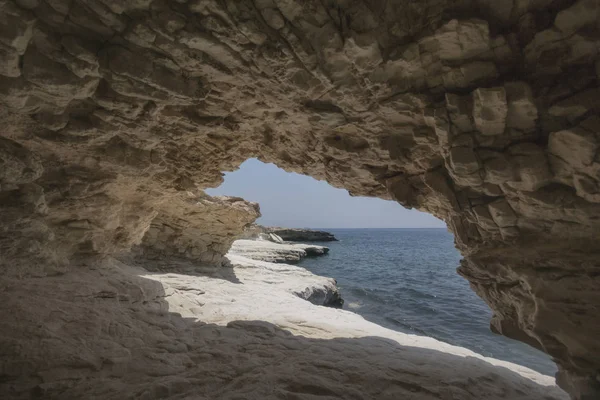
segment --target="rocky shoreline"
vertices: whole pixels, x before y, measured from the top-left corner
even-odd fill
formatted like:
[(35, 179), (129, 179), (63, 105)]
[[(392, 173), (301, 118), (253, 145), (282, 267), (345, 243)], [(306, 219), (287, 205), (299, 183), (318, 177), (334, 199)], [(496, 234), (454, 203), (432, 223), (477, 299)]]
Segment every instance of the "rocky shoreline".
[[(0, 218), (0, 291), (2, 352), (1, 387), (30, 394), (34, 387), (38, 398), (182, 398), (209, 376), (201, 369), (214, 361), (206, 343), (178, 342), (192, 327), (171, 314), (176, 326), (164, 318), (149, 328), (143, 312), (132, 313), (127, 299), (150, 301), (136, 284), (125, 288), (119, 271), (102, 262), (126, 254), (165, 263), (181, 257), (201, 266), (219, 266), (236, 236), (259, 216), (258, 206), (238, 198), (211, 198), (201, 191), (221, 185), (224, 172), (234, 170), (250, 157), (326, 182), (353, 195), (393, 200), (407, 208), (427, 212), (446, 222), (464, 259), (457, 270), (493, 311), (492, 330), (547, 352), (558, 364), (557, 382), (576, 400), (600, 399), (600, 245), (600, 33), (598, 0), (540, 1), (318, 1), (0, 0)], [(232, 361), (204, 385), (232, 392), (186, 395), (195, 398), (331, 397), (416, 398), (420, 395), (385, 392), (397, 374), (392, 350), (384, 363), (395, 371), (369, 381), (370, 369), (347, 365), (340, 371), (334, 357), (312, 377), (290, 369), (300, 358), (255, 362), (240, 344), (239, 354), (226, 354)], [(156, 330), (156, 347), (174, 345), (153, 354), (158, 370), (148, 372), (143, 355), (149, 329)], [(337, 391), (355, 376), (363, 378), (362, 396)], [(125, 384), (144, 386), (137, 391), (96, 392), (110, 389), (116, 376)], [(270, 391), (239, 392), (250, 374)], [(289, 372), (286, 380), (265, 380), (271, 367)], [(430, 398), (440, 397), (442, 375), (434, 372), (437, 387), (427, 387)], [(493, 398), (459, 392), (446, 398)], [(445, 374), (461, 375), (451, 362)], [(408, 373), (403, 387), (415, 388)], [(239, 361), (238, 375), (227, 375)], [(157, 387), (146, 395), (148, 383)]]
[(329, 250), (327, 247), (321, 246), (302, 244), (294, 244), (276, 243), (264, 240), (238, 240), (233, 243), (229, 253), (241, 255), (260, 261), (277, 262), (297, 262), (306, 257), (311, 256), (318, 256), (327, 254)]
[[(353, 312), (323, 306), (338, 292), (334, 279), (316, 275), (300, 267), (283, 263), (274, 263), (238, 255), (235, 244), (225, 257), (228, 261), (227, 267), (200, 269), (186, 262), (162, 266), (170, 273), (144, 274), (143, 270), (136, 271), (125, 265), (119, 266), (122, 270), (161, 284), (169, 313), (202, 322), (187, 334), (210, 345), (210, 363), (202, 367), (202, 374), (217, 376), (238, 362), (241, 366), (231, 373), (238, 385), (226, 385), (222, 392), (203, 384), (187, 391), (201, 391), (211, 398), (233, 398), (235, 394), (244, 398), (281, 398), (302, 394), (328, 393), (328, 398), (348, 398), (354, 393), (365, 399), (388, 399), (409, 398), (417, 400), (436, 398), (455, 398), (463, 400), (566, 400), (568, 396), (554, 384), (554, 378), (515, 364), (482, 356), (467, 349), (447, 344), (431, 338), (396, 332), (367, 321)], [(271, 397), (272, 386), (269, 382), (278, 380), (290, 383), (292, 388), (279, 396)], [(270, 253), (274, 243), (256, 240), (256, 248), (263, 246)], [(196, 358), (205, 350), (194, 347), (189, 357)], [(172, 353), (167, 353), (161, 361), (172, 365)], [(261, 380), (249, 371), (261, 370)], [(168, 387), (188, 380), (178, 379)], [(290, 252), (288, 245), (279, 245)]]
[[(39, 280), (10, 279), (1, 296), (0, 311), (6, 311), (19, 305), (23, 298), (16, 293), (28, 293), (29, 307), (19, 307), (19, 317), (11, 321), (13, 335), (8, 339), (7, 356), (22, 359), (24, 369), (4, 370), (18, 375), (18, 385), (0, 384), (2, 398), (26, 399), (33, 391), (41, 398), (137, 398), (152, 399), (183, 398), (240, 399), (311, 398), (324, 395), (328, 398), (401, 399), (427, 400), (441, 398), (468, 400), (566, 400), (568, 396), (554, 384), (554, 379), (518, 365), (486, 357), (430, 338), (396, 332), (367, 321), (353, 312), (322, 306), (332, 302), (339, 293), (334, 279), (318, 276), (298, 266), (257, 260), (236, 254), (235, 246), (224, 257), (226, 265), (219, 267), (202, 266), (186, 258), (155, 259), (106, 257), (69, 273), (46, 278), (50, 284), (40, 284)], [(40, 354), (31, 350), (41, 341), (49, 352), (45, 359), (45, 369), (38, 374), (30, 367)], [(37, 335), (31, 335), (29, 321), (41, 321), (46, 325)], [(83, 352), (79, 346), (81, 336), (92, 337)], [(267, 241), (258, 241), (257, 246), (273, 246)], [(86, 379), (72, 379), (75, 374), (82, 374)], [(102, 279), (108, 272), (110, 280)]]
[[(306, 257), (322, 256), (328, 253), (329, 248), (321, 246), (302, 244), (288, 244), (261, 239), (257, 240), (238, 240), (233, 243), (228, 255), (230, 260), (235, 260), (243, 262), (245, 258), (261, 262), (276, 263), (282, 263), (297, 262)], [(323, 284), (308, 286), (303, 290), (293, 292), (299, 296), (307, 300), (314, 304), (337, 308), (341, 308), (344, 302), (336, 285), (336, 280), (329, 278), (324, 278), (327, 282)], [(312, 274), (303, 268), (302, 268), (304, 274)], [(277, 236), (274, 240), (281, 240)]]
[(323, 231), (309, 229), (291, 228), (270, 227), (266, 227), (266, 231), (277, 235), (286, 241), (299, 242), (307, 241), (316, 242), (339, 241), (333, 234)]
[(250, 226), (246, 227), (243, 233), (237, 238), (242, 239), (256, 239), (266, 235), (276, 235), (284, 241), (293, 242), (320, 242), (339, 241), (334, 235), (329, 232), (317, 230), (300, 228), (268, 227), (256, 224), (251, 224)]

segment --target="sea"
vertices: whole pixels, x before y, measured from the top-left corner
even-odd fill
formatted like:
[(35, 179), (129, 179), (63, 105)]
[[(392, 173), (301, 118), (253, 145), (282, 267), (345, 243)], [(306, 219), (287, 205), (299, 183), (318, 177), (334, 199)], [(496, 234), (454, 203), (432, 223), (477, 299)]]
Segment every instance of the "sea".
[(303, 259), (299, 265), (318, 275), (336, 278), (342, 296), (345, 301), (343, 308), (359, 314), (368, 320), (393, 330), (426, 336), (454, 345), (464, 347), (486, 356), (508, 361), (525, 366), (547, 375), (554, 375), (558, 369), (547, 355), (529, 346), (491, 332), (489, 325), (492, 313), (488, 306), (470, 288), (468, 282), (456, 273), (461, 255), (454, 247), (452, 234), (445, 229), (322, 229), (334, 234), (340, 240), (336, 242), (317, 243), (331, 248), (326, 256)]

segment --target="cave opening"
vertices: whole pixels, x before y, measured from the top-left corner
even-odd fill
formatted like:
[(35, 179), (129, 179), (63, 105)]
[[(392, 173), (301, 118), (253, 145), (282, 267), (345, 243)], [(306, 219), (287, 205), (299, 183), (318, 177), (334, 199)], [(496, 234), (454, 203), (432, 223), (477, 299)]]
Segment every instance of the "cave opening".
[[(99, 0), (0, 0), (0, 153), (0, 352), (0, 398), (184, 398), (253, 398), (346, 397), (351, 380), (363, 398), (562, 399), (530, 383), (558, 384), (575, 400), (597, 400), (600, 396), (600, 73), (598, 0), (333, 1)], [(258, 207), (240, 198), (213, 198), (202, 191), (220, 184), (221, 172), (235, 168), (250, 156), (326, 181), (355, 195), (392, 199), (404, 206), (425, 211), (445, 220), (463, 257), (457, 270), (493, 311), (493, 331), (544, 350), (559, 365), (555, 378), (515, 365), (503, 365), (443, 342), (388, 330), (345, 311), (327, 307), (327, 319), (310, 316), (314, 305), (294, 295), (312, 297), (311, 287), (332, 291), (331, 281), (300, 268), (240, 262), (226, 269), (228, 250), (243, 228), (258, 218)], [(371, 335), (396, 340), (396, 351), (382, 345), (375, 356), (362, 363), (378, 341), (329, 340), (337, 334), (345, 339)], [(178, 267), (235, 271), (234, 276), (217, 278), (182, 274)], [(206, 340), (197, 321), (220, 323), (214, 339)], [(256, 323), (242, 330), (238, 320), (276, 321), (277, 329)], [(313, 365), (312, 374), (299, 375), (294, 363)], [(252, 339), (246, 343), (219, 341), (237, 335)], [(314, 355), (326, 352), (329, 363), (316, 365)], [(381, 251), (363, 251), (368, 264)], [(330, 276), (350, 277), (323, 264)], [(434, 272), (427, 289), (444, 279)], [(332, 244), (328, 260), (343, 253)], [(428, 351), (437, 346), (459, 357)], [(288, 350), (272, 352), (274, 341)], [(324, 216), (343, 210), (339, 203)], [(321, 340), (316, 342), (297, 339), (302, 335)], [(422, 261), (410, 271), (426, 270)], [(509, 373), (521, 369), (520, 379)]]
[(349, 192), (308, 176), (286, 171), (273, 164), (264, 163), (256, 159), (248, 159), (235, 172), (225, 172), (223, 182), (219, 187), (206, 190), (212, 196), (235, 196), (260, 204), (261, 215), (255, 223), (268, 227), (296, 228), (322, 230), (333, 234), (339, 241), (316, 242), (328, 247), (330, 251), (323, 257), (309, 257), (301, 259), (297, 264), (315, 274), (335, 278), (345, 303), (343, 308), (358, 314), (367, 320), (392, 330), (429, 337), (472, 350), (488, 357), (493, 357), (522, 365), (547, 375), (554, 375), (558, 369), (548, 355), (523, 343), (492, 332), (489, 322), (493, 312), (456, 271), (462, 257), (454, 244), (454, 237), (443, 221), (425, 212), (405, 208), (394, 201), (352, 196)]

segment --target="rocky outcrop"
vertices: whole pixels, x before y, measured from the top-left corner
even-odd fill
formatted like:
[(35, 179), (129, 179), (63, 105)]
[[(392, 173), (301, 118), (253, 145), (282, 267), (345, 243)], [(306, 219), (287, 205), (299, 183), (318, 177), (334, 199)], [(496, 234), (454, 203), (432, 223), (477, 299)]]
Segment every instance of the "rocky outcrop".
[(321, 246), (302, 244), (281, 244), (263, 240), (241, 240), (234, 241), (229, 251), (230, 254), (241, 255), (255, 260), (272, 262), (276, 263), (281, 262), (297, 262), (308, 256), (318, 256), (326, 254), (329, 250), (327, 247)]
[(361, 317), (347, 311), (313, 305), (301, 297), (308, 287), (334, 286), (331, 279), (316, 276), (298, 267), (260, 262), (234, 256), (230, 261), (235, 267), (201, 268), (185, 259), (144, 262), (144, 266), (160, 272), (152, 272), (108, 257), (96, 262), (94, 268), (84, 265), (69, 273), (40, 279), (4, 278), (0, 299), (0, 313), (19, 317), (0, 319), (2, 351), (0, 397), (4, 399), (112, 399), (117, 398), (168, 399), (205, 397), (210, 399), (312, 397), (387, 399), (411, 398), (422, 399), (449, 395), (464, 400), (565, 400), (566, 395), (553, 385), (553, 379), (517, 365), (481, 356), (468, 350), (427, 338), (395, 332), (366, 321)]
[(187, 203), (187, 208), (179, 210), (179, 215), (166, 217), (159, 214), (150, 223), (139, 246), (135, 247), (132, 251), (139, 257), (147, 259), (161, 259), (186, 258), (202, 264), (217, 265), (221, 264), (224, 255), (230, 247), (239, 231), (252, 222), (260, 215), (258, 204), (246, 202), (239, 198), (231, 197), (211, 197), (204, 194), (191, 197)]
[[(418, 2), (324, 1), (228, 1), (0, 0), (0, 117), (3, 123), (0, 142), (0, 259), (3, 281), (20, 278), (10, 309), (5, 308), (3, 335), (57, 329), (51, 321), (41, 327), (37, 318), (15, 320), (16, 310), (31, 316), (27, 299), (34, 287), (53, 311), (96, 306), (62, 296), (73, 291), (71, 275), (102, 268), (95, 260), (135, 252), (148, 257), (179, 256), (219, 264), (232, 237), (257, 212), (250, 209), (231, 226), (215, 208), (197, 200), (203, 188), (218, 186), (223, 175), (251, 157), (324, 180), (355, 195), (394, 199), (406, 207), (427, 211), (446, 221), (464, 258), (459, 271), (494, 311), (493, 330), (538, 347), (552, 356), (559, 365), (558, 383), (576, 399), (596, 399), (600, 394), (599, 260), (600, 210), (599, 109), (600, 83), (598, 0), (533, 1), (427, 0)], [(62, 354), (53, 340), (12, 347), (32, 350), (32, 354), (12, 353), (3, 358), (14, 364), (26, 356), (32, 371), (41, 371), (49, 354)], [(74, 355), (105, 342), (80, 330), (66, 329)], [(80, 358), (55, 357), (59, 372)], [(111, 271), (81, 277), (114, 281)], [(51, 387), (56, 375), (46, 373), (43, 387)], [(94, 359), (86, 370), (97, 371), (103, 361)], [(65, 277), (60, 289), (51, 282), (55, 276)], [(226, 231), (204, 229), (202, 224), (216, 224)], [(131, 353), (136, 342), (133, 338), (121, 353)], [(234, 214), (246, 207), (230, 205)], [(83, 372), (72, 379), (85, 381)], [(137, 318), (127, 310), (123, 318)]]
[(237, 237), (240, 239), (264, 239), (277, 242), (277, 239), (270, 235), (275, 235), (285, 241), (299, 242), (314, 241), (319, 241), (323, 242), (330, 241), (337, 241), (334, 235), (328, 232), (310, 229), (294, 228), (268, 227), (256, 224), (251, 224), (245, 228), (243, 232)]
[(271, 242), (280, 244), (284, 244), (284, 240), (279, 236), (275, 234), (271, 233), (260, 233), (258, 237), (259, 240), (266, 240)]
[(328, 232), (308, 229), (291, 228), (265, 227), (266, 231), (277, 235), (286, 241), (300, 242), (311, 241), (325, 242), (328, 241), (337, 241), (334, 235)]
[[(315, 305), (337, 308), (341, 308), (344, 302), (334, 279), (315, 275), (303, 268), (285, 264), (279, 265), (255, 258), (255, 254), (247, 254), (251, 257), (241, 256), (232, 249), (226, 256), (238, 277), (245, 277), (245, 284), (249, 282), (276, 285), (278, 289), (282, 288), (295, 295)], [(265, 304), (256, 306), (270, 308), (273, 304)], [(274, 303), (278, 301), (274, 296), (273, 298)], [(264, 289), (271, 292), (271, 289)]]

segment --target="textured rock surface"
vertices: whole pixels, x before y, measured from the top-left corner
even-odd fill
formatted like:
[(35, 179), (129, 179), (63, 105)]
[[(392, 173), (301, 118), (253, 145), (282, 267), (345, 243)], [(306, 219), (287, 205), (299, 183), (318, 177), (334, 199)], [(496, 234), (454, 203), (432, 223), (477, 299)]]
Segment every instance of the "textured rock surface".
[(230, 249), (230, 254), (241, 255), (255, 260), (273, 262), (296, 262), (308, 256), (318, 256), (326, 254), (329, 250), (327, 247), (321, 246), (302, 244), (284, 244), (274, 243), (270, 241), (262, 240), (242, 240), (235, 240)]
[[(459, 271), (494, 311), (492, 329), (547, 351), (559, 364), (558, 382), (576, 399), (597, 399), (600, 395), (600, 324), (597, 317), (600, 301), (600, 159), (598, 154), (600, 117), (599, 2), (595, 0), (528, 0), (335, 1), (226, 1), (0, 0), (0, 114), (3, 124), (0, 143), (0, 250), (4, 279), (23, 278), (22, 291), (37, 284), (57, 309), (84, 306), (73, 303), (58, 307), (59, 289), (43, 285), (54, 275), (80, 273), (85, 259), (142, 249), (141, 255), (179, 255), (218, 264), (234, 232), (257, 215), (251, 208), (235, 222), (221, 220), (214, 207), (194, 206), (202, 188), (218, 186), (222, 171), (234, 169), (251, 156), (287, 169), (322, 179), (355, 195), (378, 196), (432, 213), (447, 222), (465, 259)], [(225, 233), (198, 227), (195, 223), (220, 225)], [(11, 305), (17, 310), (29, 304), (16, 295)], [(52, 341), (47, 341), (38, 354), (53, 354)], [(187, 231), (195, 228), (205, 236), (203, 240)], [(73, 338), (73, 352), (85, 347)]]
[(281, 237), (283, 240), (288, 241), (300, 242), (307, 241), (337, 241), (334, 235), (328, 232), (308, 229), (290, 228), (266, 227), (267, 232), (273, 233)]
[[(2, 348), (0, 395), (3, 399), (112, 399), (116, 398), (163, 399), (280, 399), (299, 398), (419, 400), (450, 398), (465, 400), (565, 400), (567, 396), (553, 384), (553, 379), (518, 365), (483, 357), (473, 352), (428, 338), (395, 332), (366, 321), (354, 313), (314, 305), (299, 297), (305, 295), (306, 288), (334, 286), (331, 279), (316, 276), (298, 267), (260, 262), (232, 256), (233, 268), (199, 268), (189, 261), (144, 263), (154, 269), (169, 271), (150, 273), (146, 270), (107, 258), (95, 264), (95, 270), (83, 264), (72, 273), (40, 279), (5, 279), (0, 297), (0, 311), (19, 318), (0, 320)], [(21, 298), (24, 289), (27, 293), (27, 304)]]
[(259, 235), (259, 239), (262, 240), (267, 240), (276, 243), (280, 244), (284, 244), (285, 241), (279, 236), (275, 234), (271, 233), (267, 233)]
[[(234, 254), (230, 251), (227, 256), (237, 277), (245, 284), (252, 282), (260, 283), (264, 288), (255, 291), (267, 291), (272, 297), (274, 293), (270, 286), (275, 285), (277, 290), (282, 289), (316, 305), (340, 308), (344, 302), (338, 289), (335, 279), (315, 275), (303, 268), (285, 264), (280, 265), (253, 259)], [(270, 301), (260, 305), (252, 304), (258, 310), (272, 308)], [(273, 297), (273, 302), (277, 302), (276, 297)]]

